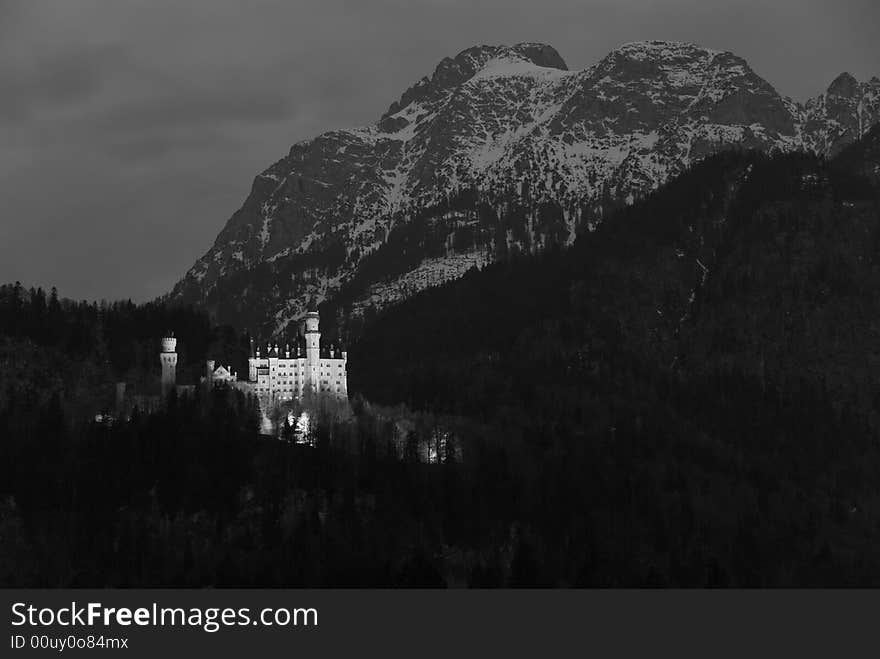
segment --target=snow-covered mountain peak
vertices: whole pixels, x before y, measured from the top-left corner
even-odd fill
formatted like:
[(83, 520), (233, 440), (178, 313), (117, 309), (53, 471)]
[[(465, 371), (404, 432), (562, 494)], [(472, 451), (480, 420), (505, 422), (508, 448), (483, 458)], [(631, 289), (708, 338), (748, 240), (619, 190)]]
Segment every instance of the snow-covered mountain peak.
[(628, 42), (611, 51), (610, 56), (620, 56), (635, 60), (663, 60), (667, 61), (686, 58), (691, 59), (697, 58), (701, 59), (721, 54), (722, 51), (710, 49), (691, 42), (682, 42), (658, 40)]
[(383, 119), (399, 112), (411, 103), (431, 104), (444, 99), (448, 94), (483, 70), (489, 62), (498, 61), (529, 63), (537, 67), (567, 70), (567, 66), (557, 51), (549, 45), (531, 42), (527, 42), (509, 46), (502, 45), (498, 46), (480, 45), (463, 50), (455, 56), (444, 58), (436, 67), (430, 78), (424, 77), (404, 92), (400, 99), (392, 104), (384, 115)]
[(859, 82), (854, 76), (847, 72), (843, 72), (834, 79), (827, 89), (827, 94), (836, 96), (851, 97), (855, 96), (859, 91)]
[(568, 70), (566, 63), (556, 49), (549, 45), (537, 42), (522, 42), (510, 47), (516, 52), (528, 58), (531, 62), (540, 67)]
[(171, 294), (174, 298), (207, 304), (223, 321), (276, 330), (302, 313), (309, 299), (346, 298), (351, 316), (384, 305), (504, 255), (572, 241), (577, 233), (600, 223), (613, 205), (633, 202), (705, 156), (732, 147), (776, 151), (805, 150), (832, 155), (867, 132), (880, 118), (880, 82), (860, 83), (847, 73), (838, 77), (820, 97), (804, 105), (783, 97), (737, 55), (689, 43), (649, 41), (623, 44), (590, 68), (571, 72), (555, 49), (542, 43), (473, 46), (439, 62), (432, 74), (411, 85), (374, 125), (330, 132), (292, 146), (288, 155), (257, 176), (248, 199), (227, 223), (211, 250), (195, 264)]
[(652, 87), (660, 94), (674, 100), (668, 93), (673, 92), (689, 102), (709, 100), (715, 103), (730, 92), (742, 89), (767, 92), (772, 90), (771, 86), (753, 72), (745, 60), (731, 53), (705, 48), (696, 44), (664, 41), (645, 41), (625, 44), (614, 50), (601, 60), (591, 72), (601, 81), (617, 85), (621, 84), (636, 90)]
[(474, 75), (471, 80), (511, 76), (526, 76), (550, 78), (556, 78), (570, 74), (570, 72), (553, 67), (545, 67), (537, 65), (528, 59), (518, 54), (512, 54), (505, 53), (487, 61)]

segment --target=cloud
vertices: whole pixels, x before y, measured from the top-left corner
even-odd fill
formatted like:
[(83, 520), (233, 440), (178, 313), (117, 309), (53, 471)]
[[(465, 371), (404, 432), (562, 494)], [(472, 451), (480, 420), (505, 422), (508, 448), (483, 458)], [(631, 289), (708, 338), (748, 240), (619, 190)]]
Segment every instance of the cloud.
[(22, 121), (31, 118), (42, 109), (63, 107), (81, 102), (98, 93), (110, 77), (124, 66), (127, 54), (124, 46), (117, 44), (103, 44), (95, 46), (78, 46), (59, 54), (15, 59), (7, 57), (0, 61), (0, 87), (3, 91), (4, 101), (0, 106), (0, 119)]
[(290, 116), (294, 107), (293, 99), (287, 93), (256, 87), (234, 86), (229, 88), (220, 89), (214, 88), (152, 89), (143, 98), (119, 103), (107, 112), (95, 115), (95, 121), (104, 129), (119, 125), (141, 125), (190, 126), (194, 124), (209, 126), (209, 122), (252, 122), (277, 121)]

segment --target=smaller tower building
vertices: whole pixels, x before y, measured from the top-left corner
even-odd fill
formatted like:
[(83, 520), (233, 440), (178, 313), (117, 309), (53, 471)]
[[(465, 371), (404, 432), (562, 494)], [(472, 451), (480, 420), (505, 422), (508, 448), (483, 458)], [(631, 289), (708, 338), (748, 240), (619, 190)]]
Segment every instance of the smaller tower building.
[(160, 358), (162, 370), (161, 381), (161, 390), (163, 398), (167, 397), (170, 392), (176, 385), (176, 368), (178, 356), (176, 352), (176, 339), (171, 332), (170, 336), (162, 337)]

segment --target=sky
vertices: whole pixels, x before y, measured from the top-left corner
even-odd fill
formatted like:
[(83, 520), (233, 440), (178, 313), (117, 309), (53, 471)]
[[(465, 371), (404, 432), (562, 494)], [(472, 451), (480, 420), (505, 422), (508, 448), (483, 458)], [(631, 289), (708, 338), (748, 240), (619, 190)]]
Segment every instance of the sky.
[(288, 153), (291, 144), (329, 130), (373, 123), (415, 80), (430, 74), (441, 59), (474, 45), (540, 41), (556, 47), (571, 69), (587, 68), (621, 43), (651, 39), (690, 41), (740, 55), (781, 93), (800, 101), (819, 94), (843, 70), (863, 81), (880, 74), (880, 3), (875, 0), (826, 1), (606, 0), (348, 0), (247, 0), (0, 0), (0, 282), (20, 281), (26, 286), (58, 287), (61, 296), (79, 299), (151, 299), (166, 292), (209, 247), (230, 215), (243, 203), (255, 175)]

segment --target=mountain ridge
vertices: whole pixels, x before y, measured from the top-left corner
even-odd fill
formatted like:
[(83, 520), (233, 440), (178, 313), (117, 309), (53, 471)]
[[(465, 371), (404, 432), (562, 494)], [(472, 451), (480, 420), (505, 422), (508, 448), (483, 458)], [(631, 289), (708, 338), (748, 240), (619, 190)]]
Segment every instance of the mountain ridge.
[[(170, 299), (203, 304), (221, 320), (276, 333), (300, 316), (311, 297), (329, 301), (344, 291), (352, 303), (341, 313), (356, 317), (516, 251), (534, 252), (552, 244), (571, 244), (578, 232), (594, 228), (614, 205), (631, 203), (705, 156), (729, 148), (836, 154), (880, 120), (880, 81), (859, 82), (847, 74), (840, 74), (822, 95), (803, 104), (782, 96), (737, 55), (688, 43), (649, 41), (623, 44), (589, 68), (572, 72), (553, 46), (530, 42), (508, 46), (475, 46), (439, 63), (432, 74), (411, 85), (373, 125), (325, 133), (293, 145), (286, 156), (258, 175), (243, 206), (231, 217), (206, 255), (199, 259), (170, 293)], [(425, 218), (433, 244), (410, 240), (403, 254), (388, 245), (416, 218)], [(367, 260), (406, 261), (410, 270), (386, 269), (382, 280), (366, 281), (357, 275)]]

